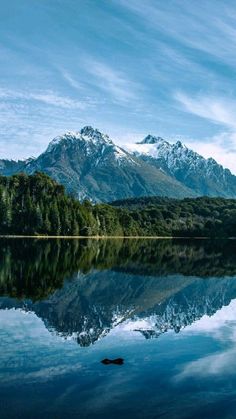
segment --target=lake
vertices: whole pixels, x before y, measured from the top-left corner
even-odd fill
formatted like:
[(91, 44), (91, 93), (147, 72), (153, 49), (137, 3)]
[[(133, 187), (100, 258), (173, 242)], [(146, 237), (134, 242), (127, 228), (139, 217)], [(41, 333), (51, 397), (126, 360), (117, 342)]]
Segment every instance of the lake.
[[(236, 241), (185, 240), (65, 240), (1, 239), (0, 254), (0, 418), (7, 418), (161, 418), (235, 418), (236, 406)], [(123, 358), (123, 364), (103, 364), (101, 360)]]

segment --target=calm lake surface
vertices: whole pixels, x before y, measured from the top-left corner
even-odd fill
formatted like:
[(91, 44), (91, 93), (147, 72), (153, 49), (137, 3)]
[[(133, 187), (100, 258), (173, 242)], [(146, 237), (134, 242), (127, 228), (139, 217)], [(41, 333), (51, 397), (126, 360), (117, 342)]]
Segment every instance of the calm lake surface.
[[(7, 418), (161, 418), (236, 418), (236, 241), (222, 241), (120, 240), (45, 240), (1, 239), (0, 244), (0, 418)], [(100, 362), (104, 359), (124, 358), (124, 365), (105, 365)]]

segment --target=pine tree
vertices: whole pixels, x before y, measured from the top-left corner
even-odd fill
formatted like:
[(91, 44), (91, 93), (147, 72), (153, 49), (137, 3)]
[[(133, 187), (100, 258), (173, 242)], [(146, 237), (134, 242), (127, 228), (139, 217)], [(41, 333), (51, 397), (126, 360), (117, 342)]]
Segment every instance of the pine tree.
[(55, 203), (54, 202), (52, 206), (50, 209), (50, 216), (51, 228), (52, 234), (59, 235), (60, 235), (61, 231), (61, 227), (60, 216), (57, 204)]

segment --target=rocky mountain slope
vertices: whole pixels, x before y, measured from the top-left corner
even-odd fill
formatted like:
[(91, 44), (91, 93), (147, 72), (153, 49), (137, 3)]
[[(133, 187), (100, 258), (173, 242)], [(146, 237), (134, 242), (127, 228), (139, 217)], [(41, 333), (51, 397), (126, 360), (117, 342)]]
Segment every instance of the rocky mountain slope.
[(81, 200), (87, 198), (95, 202), (104, 201), (109, 201), (131, 197), (150, 196), (163, 196), (179, 198), (188, 197), (194, 197), (199, 195), (218, 196), (236, 198), (236, 177), (229, 170), (224, 168), (211, 158), (206, 159), (186, 147), (178, 140), (174, 145), (159, 137), (149, 135), (140, 143), (129, 146), (124, 149), (118, 146), (106, 135), (86, 125), (80, 132), (68, 132), (61, 136), (57, 137), (50, 142), (48, 148), (38, 157), (22, 161), (0, 160), (0, 175), (10, 175), (21, 172), (31, 174), (38, 170), (44, 172), (65, 186), (67, 191)]
[(65, 338), (74, 338), (80, 346), (89, 346), (105, 336), (116, 328), (130, 332), (140, 333), (145, 339), (156, 338), (169, 330), (179, 331), (205, 315), (211, 316), (223, 307), (229, 304), (236, 296), (235, 278), (213, 278), (185, 277), (181, 275), (163, 276), (164, 277), (135, 275), (111, 270), (106, 271), (94, 271), (87, 274), (80, 273), (71, 280), (65, 282), (63, 287), (57, 290), (46, 300), (34, 302), (27, 300), (17, 300), (4, 297), (0, 297), (0, 309), (17, 308), (33, 312), (44, 321), (45, 325), (52, 333), (56, 333)]
[(46, 173), (65, 186), (68, 192), (72, 193), (80, 199), (88, 198), (94, 201), (106, 201), (133, 196), (150, 196), (152, 195), (178, 197), (195, 196), (195, 193), (172, 177), (166, 174), (161, 170), (147, 163), (114, 144), (110, 138), (99, 131), (90, 127), (85, 127), (78, 133), (69, 132), (52, 140), (45, 152), (41, 154), (38, 158), (25, 161), (25, 163), (0, 161), (0, 174), (13, 174), (22, 171), (31, 174), (38, 170)]
[(102, 338), (115, 328), (140, 334), (147, 338), (154, 338), (169, 330), (179, 331), (204, 315), (210, 316), (236, 298), (236, 283), (235, 246), (234, 241), (228, 241), (225, 245), (221, 242), (197, 241), (185, 244), (181, 241), (174, 242), (168, 241), (123, 241), (118, 240), (81, 242), (75, 241), (36, 240), (32, 242), (26, 240), (18, 244), (14, 241), (5, 240), (0, 250), (0, 309), (16, 308), (33, 312), (42, 319), (49, 330), (66, 338), (73, 338), (82, 346), (90, 345)]
[(1, 159), (0, 162), (0, 174), (5, 176), (9, 176), (15, 173), (20, 173), (18, 172), (24, 171), (27, 163), (27, 161), (18, 161), (3, 159)]
[(200, 195), (231, 197), (236, 197), (236, 177), (227, 169), (225, 169), (212, 158), (206, 159), (192, 150), (188, 148), (179, 141), (172, 144), (160, 137), (149, 135), (144, 140), (139, 143), (129, 146), (127, 149), (137, 157), (157, 168), (161, 169), (167, 174), (172, 176), (180, 182)]

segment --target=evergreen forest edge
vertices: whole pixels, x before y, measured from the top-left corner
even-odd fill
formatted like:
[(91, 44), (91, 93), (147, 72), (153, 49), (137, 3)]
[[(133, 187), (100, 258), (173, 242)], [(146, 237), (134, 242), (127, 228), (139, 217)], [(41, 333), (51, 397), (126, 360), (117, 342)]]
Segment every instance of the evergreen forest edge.
[(203, 197), (179, 199), (156, 197), (143, 197), (116, 201), (110, 204), (102, 203), (94, 204), (89, 201), (80, 202), (65, 193), (65, 188), (45, 174), (38, 172), (32, 175), (19, 174), (8, 177), (0, 175), (0, 235), (44, 235), (67, 236), (140, 236), (193, 237), (236, 237), (236, 200), (232, 199)]

